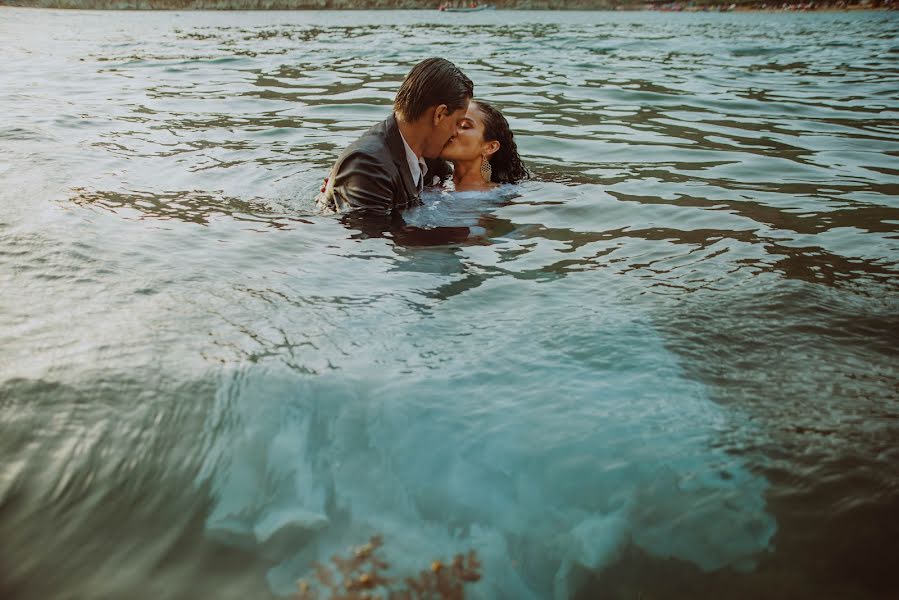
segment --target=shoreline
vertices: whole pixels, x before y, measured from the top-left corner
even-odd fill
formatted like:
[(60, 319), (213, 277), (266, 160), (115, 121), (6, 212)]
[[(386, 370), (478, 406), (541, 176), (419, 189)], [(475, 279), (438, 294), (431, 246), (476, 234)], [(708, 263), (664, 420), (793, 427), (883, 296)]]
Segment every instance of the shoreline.
[[(0, 7), (70, 10), (163, 11), (320, 11), (407, 10), (438, 11), (437, 3), (415, 0), (0, 0)], [(867, 11), (876, 12), (887, 12), (899, 9), (899, 0), (873, 0), (857, 3), (849, 3), (843, 0), (823, 2), (795, 2), (759, 1), (736, 3), (710, 1), (706, 3), (659, 1), (617, 4), (600, 0), (565, 0), (561, 2), (548, 0), (498, 0), (493, 4), (498, 11), (536, 11), (647, 12), (724, 13), (847, 12)]]
[[(66, 11), (105, 12), (258, 12), (332, 12), (395, 11), (429, 11), (440, 12), (436, 9), (419, 8), (353, 7), (327, 8), (299, 7), (287, 8), (267, 8), (261, 9), (224, 7), (177, 8), (116, 7), (92, 7), (88, 8), (65, 6), (41, 6), (18, 4), (13, 5), (0, 3), (0, 9), (7, 8)], [(499, 9), (505, 12), (627, 12), (640, 13), (678, 12), (688, 14), (711, 14), (715, 13), (726, 14), (771, 14), (796, 13), (822, 13), (831, 14), (857, 12), (894, 12), (896, 8), (854, 8), (814, 9), (810, 10), (787, 8), (759, 8), (737, 9), (726, 11), (694, 9), (690, 10), (663, 10), (638, 7), (611, 7), (607, 8), (513, 8)]]

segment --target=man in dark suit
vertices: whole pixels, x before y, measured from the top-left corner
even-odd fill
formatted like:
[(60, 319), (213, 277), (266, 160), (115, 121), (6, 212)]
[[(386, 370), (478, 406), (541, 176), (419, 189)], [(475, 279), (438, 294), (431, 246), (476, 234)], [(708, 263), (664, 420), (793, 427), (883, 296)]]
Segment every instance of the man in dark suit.
[(353, 209), (355, 222), (397, 217), (403, 209), (419, 204), (422, 188), (436, 176), (448, 175), (448, 167), (438, 158), (444, 146), (455, 135), (459, 123), (464, 117), (473, 94), (473, 83), (453, 63), (441, 58), (430, 58), (419, 63), (409, 72), (396, 95), (393, 114), (373, 127), (344, 150), (332, 168), (326, 186), (318, 201), (322, 208), (337, 212)]

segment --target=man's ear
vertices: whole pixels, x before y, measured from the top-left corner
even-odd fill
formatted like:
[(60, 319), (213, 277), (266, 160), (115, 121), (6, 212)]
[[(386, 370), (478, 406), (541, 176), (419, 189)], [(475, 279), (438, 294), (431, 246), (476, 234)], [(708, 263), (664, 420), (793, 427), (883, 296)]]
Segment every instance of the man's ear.
[(436, 106), (434, 110), (433, 117), (433, 126), (437, 126), (444, 119), (450, 115), (450, 112), (447, 105), (442, 104)]

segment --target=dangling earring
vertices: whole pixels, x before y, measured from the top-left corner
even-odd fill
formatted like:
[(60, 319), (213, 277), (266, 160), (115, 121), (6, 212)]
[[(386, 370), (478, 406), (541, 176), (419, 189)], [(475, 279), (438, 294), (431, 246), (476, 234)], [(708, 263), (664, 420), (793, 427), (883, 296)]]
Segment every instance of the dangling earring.
[(489, 161), (486, 157), (482, 157), (482, 163), (480, 169), (481, 174), (484, 181), (488, 183), (491, 182), (492, 173), (492, 169), (491, 165)]

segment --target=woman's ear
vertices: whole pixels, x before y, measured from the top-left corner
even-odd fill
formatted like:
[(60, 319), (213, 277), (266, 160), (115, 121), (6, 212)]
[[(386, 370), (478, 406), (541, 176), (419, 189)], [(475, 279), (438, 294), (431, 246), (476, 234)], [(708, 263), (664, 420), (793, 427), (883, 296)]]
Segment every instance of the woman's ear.
[(491, 156), (499, 150), (501, 146), (498, 141), (494, 140), (486, 143), (484, 148), (486, 156)]
[(447, 118), (450, 114), (450, 112), (447, 105), (443, 104), (436, 106), (433, 115), (433, 126), (438, 126), (443, 119)]

